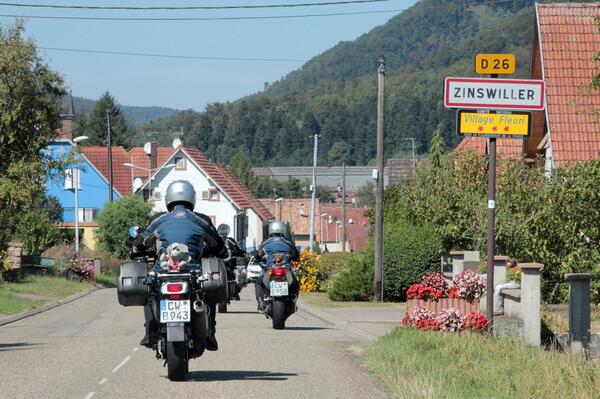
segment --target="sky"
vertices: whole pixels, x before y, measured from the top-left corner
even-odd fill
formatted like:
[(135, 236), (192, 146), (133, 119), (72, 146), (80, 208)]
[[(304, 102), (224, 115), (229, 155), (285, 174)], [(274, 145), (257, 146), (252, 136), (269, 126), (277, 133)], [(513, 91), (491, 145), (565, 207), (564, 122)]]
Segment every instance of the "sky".
[[(282, 59), (289, 60), (278, 62), (164, 58), (40, 50), (42, 56), (52, 68), (62, 74), (66, 84), (75, 96), (97, 99), (107, 90), (122, 104), (144, 106), (154, 105), (183, 109), (203, 110), (207, 103), (231, 101), (264, 89), (264, 83), (277, 81), (288, 73), (301, 67), (303, 63), (341, 41), (353, 40), (377, 26), (383, 24), (399, 12), (384, 12), (367, 14), (287, 19), (174, 21), (122, 21), (45, 19), (25, 18), (26, 35), (34, 40), (39, 47), (211, 57), (256, 58)], [(238, 17), (365, 12), (404, 9), (414, 4), (416, 0), (388, 0), (372, 3), (333, 5), (313, 7), (216, 10), (110, 10), (60, 9), (0, 6), (0, 14), (36, 16), (135, 17), (181, 18), (198, 17)], [(205, 6), (315, 3), (337, 0), (156, 0), (152, 1), (108, 0), (14, 0), (19, 4), (106, 6)], [(13, 24), (15, 17), (0, 17), (0, 25)]]

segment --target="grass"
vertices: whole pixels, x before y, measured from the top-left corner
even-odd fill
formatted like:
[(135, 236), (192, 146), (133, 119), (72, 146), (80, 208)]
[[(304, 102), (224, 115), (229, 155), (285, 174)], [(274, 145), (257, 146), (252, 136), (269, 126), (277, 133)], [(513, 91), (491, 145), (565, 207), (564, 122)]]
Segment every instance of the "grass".
[(438, 332), (421, 332), (414, 329), (398, 328), (364, 348), (368, 367), (385, 383), (389, 390), (399, 398), (597, 398), (600, 391), (600, 365), (572, 360), (564, 354), (545, 351), (506, 339), (499, 340), (486, 335), (466, 333), (456, 334), (446, 334)]
[(333, 301), (329, 299), (327, 293), (319, 292), (305, 293), (307, 292), (300, 292), (300, 302), (312, 306), (330, 308), (355, 307), (402, 307), (403, 304), (386, 302), (369, 302), (353, 301), (349, 302)]
[[(61, 277), (28, 277), (17, 282), (4, 282), (0, 284), (0, 314), (12, 314), (35, 308), (43, 305), (51, 301), (67, 297), (80, 292), (88, 290), (94, 287), (94, 283), (84, 282), (69, 281)], [(49, 297), (45, 299), (31, 298), (26, 298), (27, 295)]]
[(96, 285), (101, 287), (104, 288), (115, 288), (116, 286), (116, 274), (110, 273), (101, 273), (97, 275), (96, 276)]
[[(569, 324), (568, 308), (568, 304), (562, 304), (560, 305), (546, 305), (542, 307), (542, 318), (553, 333), (567, 333)], [(598, 307), (592, 306), (591, 310), (590, 319), (591, 324), (590, 326), (592, 334), (600, 332), (600, 310)]]

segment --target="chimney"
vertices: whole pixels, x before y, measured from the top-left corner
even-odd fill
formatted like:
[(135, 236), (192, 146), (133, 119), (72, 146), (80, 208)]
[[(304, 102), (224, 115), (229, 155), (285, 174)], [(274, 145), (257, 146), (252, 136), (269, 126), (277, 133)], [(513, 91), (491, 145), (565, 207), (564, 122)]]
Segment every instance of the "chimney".
[(66, 113), (60, 114), (61, 120), (62, 125), (58, 132), (58, 136), (59, 138), (72, 140), (74, 131), (74, 117), (75, 119), (73, 100), (71, 92), (69, 92), (68, 99), (68, 109)]
[(155, 170), (157, 167), (157, 143), (153, 142), (151, 144), (150, 163), (150, 168), (151, 170)]

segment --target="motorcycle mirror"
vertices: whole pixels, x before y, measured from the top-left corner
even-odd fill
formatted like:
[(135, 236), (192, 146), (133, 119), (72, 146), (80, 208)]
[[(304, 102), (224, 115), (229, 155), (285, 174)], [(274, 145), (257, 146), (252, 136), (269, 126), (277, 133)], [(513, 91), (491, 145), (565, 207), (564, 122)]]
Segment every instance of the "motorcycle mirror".
[(139, 226), (135, 225), (129, 228), (129, 235), (132, 239), (136, 239), (137, 238), (141, 235), (141, 231)]
[(229, 225), (223, 223), (218, 226), (217, 229), (218, 234), (222, 237), (226, 237), (229, 236), (231, 230)]

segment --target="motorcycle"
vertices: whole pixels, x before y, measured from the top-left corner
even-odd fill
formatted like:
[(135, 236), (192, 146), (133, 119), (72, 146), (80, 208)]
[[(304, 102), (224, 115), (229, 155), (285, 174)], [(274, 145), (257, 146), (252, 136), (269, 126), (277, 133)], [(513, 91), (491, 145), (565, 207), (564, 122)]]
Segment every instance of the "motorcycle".
[(291, 269), (291, 265), (283, 259), (282, 254), (276, 254), (271, 267), (266, 267), (261, 281), (257, 281), (255, 284), (259, 309), (264, 313), (266, 317), (272, 319), (272, 327), (275, 329), (284, 329), (286, 321), (291, 315), (297, 311), (297, 304), (299, 289), (299, 285)]
[(220, 224), (217, 229), (218, 233), (223, 239), (229, 254), (228, 258), (224, 259), (224, 262), (226, 266), (227, 274), (229, 296), (222, 302), (217, 305), (217, 309), (219, 313), (226, 313), (228, 310), (228, 306), (232, 300), (241, 300), (239, 295), (242, 289), (246, 284), (246, 271), (244, 266), (238, 266), (237, 261), (238, 257), (245, 256), (244, 252), (234, 240), (228, 236), (230, 232), (230, 227), (226, 224)]
[[(190, 257), (186, 257), (187, 247), (183, 244), (174, 243), (169, 246), (166, 255), (161, 256), (161, 265), (165, 271), (147, 273), (148, 264), (152, 265), (156, 257), (155, 253), (138, 254), (132, 257), (132, 261), (120, 265), (117, 281), (118, 302), (124, 306), (148, 306), (152, 313), (154, 328), (150, 328), (150, 340), (157, 359), (164, 359), (169, 379), (173, 381), (184, 380), (189, 370), (189, 360), (201, 356), (206, 348), (206, 341), (210, 332), (208, 303), (216, 303), (222, 301), (227, 295), (227, 275), (222, 260), (217, 258), (202, 258), (201, 265), (188, 262)], [(139, 228), (130, 228), (130, 236), (135, 239), (139, 234)]]

